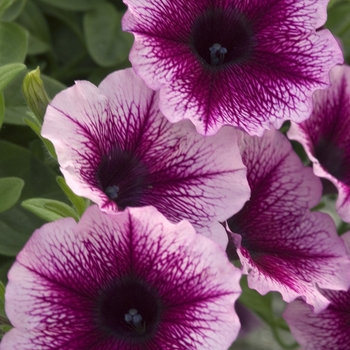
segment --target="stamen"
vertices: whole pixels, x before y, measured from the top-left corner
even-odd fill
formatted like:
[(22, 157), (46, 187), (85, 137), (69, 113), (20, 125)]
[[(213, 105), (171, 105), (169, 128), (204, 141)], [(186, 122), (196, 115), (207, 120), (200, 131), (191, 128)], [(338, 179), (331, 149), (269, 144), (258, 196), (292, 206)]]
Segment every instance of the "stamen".
[(129, 325), (130, 329), (140, 334), (141, 334), (145, 333), (146, 329), (146, 325), (145, 322), (142, 322), (143, 320), (142, 316), (140, 315), (136, 309), (132, 308), (133, 309), (130, 309), (128, 313), (124, 315), (124, 319)]
[(136, 309), (133, 308), (129, 310), (129, 313), (124, 315), (124, 318), (127, 323), (132, 323), (136, 328), (140, 326), (143, 319), (141, 315), (140, 315)]
[(119, 187), (115, 185), (111, 186), (109, 186), (105, 189), (105, 193), (111, 200), (112, 198), (112, 200), (117, 198), (118, 197)]
[(224, 62), (225, 56), (226, 52), (227, 54), (227, 49), (219, 44), (217, 43), (215, 43), (209, 48), (210, 52), (211, 64), (212, 66), (216, 66), (220, 65)]

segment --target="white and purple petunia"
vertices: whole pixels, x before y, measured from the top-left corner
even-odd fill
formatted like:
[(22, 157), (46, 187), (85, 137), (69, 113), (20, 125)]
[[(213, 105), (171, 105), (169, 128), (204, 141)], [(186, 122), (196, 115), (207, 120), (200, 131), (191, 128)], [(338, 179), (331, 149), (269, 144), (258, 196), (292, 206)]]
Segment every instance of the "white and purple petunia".
[(229, 262), (224, 250), (218, 245), (202, 235), (197, 234), (189, 222), (171, 223), (153, 207), (129, 208), (117, 215), (111, 215), (100, 211), (96, 205), (86, 211), (78, 224), (73, 219), (68, 218), (47, 224), (35, 232), (19, 255), (9, 274), (9, 282), (6, 289), (6, 312), (14, 328), (3, 337), (0, 350), (66, 349), (73, 350), (115, 350), (166, 350), (170, 349), (185, 350), (226, 350), (238, 334), (240, 323), (233, 306), (241, 291), (239, 284), (241, 272)]
[(132, 69), (128, 69), (110, 74), (98, 87), (86, 81), (77, 81), (75, 85), (58, 94), (47, 108), (41, 135), (51, 140), (55, 147), (62, 172), (68, 184), (76, 194), (90, 199), (99, 205), (102, 210), (112, 212), (129, 207), (153, 205), (170, 220), (177, 222), (186, 218), (202, 233), (212, 232), (212, 238), (224, 245), (227, 240), (223, 227), (218, 223), (227, 219), (241, 208), (250, 195), (250, 191), (246, 176), (246, 169), (241, 160), (235, 130), (227, 126), (218, 134), (209, 138), (197, 134), (192, 123), (188, 120), (172, 125), (160, 112), (158, 106), (158, 93), (148, 88)]
[(288, 133), (288, 137), (301, 143), (313, 164), (314, 173), (331, 181), (338, 188), (337, 210), (341, 218), (345, 221), (350, 222), (350, 66), (335, 66), (331, 71), (331, 78), (332, 86), (327, 90), (315, 92), (313, 98), (314, 108), (311, 118), (300, 124), (292, 123), (291, 127)]
[(299, 158), (293, 151), (287, 138), (280, 131), (266, 131), (263, 137), (251, 137), (242, 134), (242, 159), (247, 168), (247, 176), (252, 192), (251, 197), (242, 210), (228, 220), (229, 240), (228, 252), (232, 259), (236, 251), (242, 265), (243, 273), (248, 274), (248, 285), (262, 294), (272, 291), (279, 291), (285, 301), (290, 302), (300, 296), (317, 311), (324, 309), (329, 302), (320, 292), (318, 287), (340, 290), (347, 290), (350, 283), (350, 261), (343, 242), (337, 235), (336, 229), (331, 217), (324, 213), (308, 211), (319, 202), (321, 195), (321, 182), (313, 173), (311, 168), (304, 167)]
[(135, 42), (130, 54), (130, 60), (135, 70), (153, 90), (160, 90), (160, 109), (172, 123), (187, 118), (194, 123), (198, 132), (207, 135), (216, 133), (222, 125), (233, 125), (252, 135), (260, 135), (272, 126), (279, 128), (286, 119), (300, 122), (308, 118), (312, 109), (312, 95), (314, 90), (329, 87), (329, 70), (335, 65), (344, 62), (340, 47), (327, 29), (320, 29), (326, 21), (327, 0), (142, 0), (123, 0), (129, 7), (123, 19), (123, 29), (134, 34)]
[[(297, 300), (288, 305), (283, 315), (287, 322), (290, 328), (292, 333), (301, 346), (303, 350), (346, 350), (350, 349), (350, 290), (345, 292), (325, 290), (322, 292), (331, 302), (327, 309), (316, 315), (302, 300)], [(342, 236), (347, 244), (349, 253), (350, 253), (350, 232)]]

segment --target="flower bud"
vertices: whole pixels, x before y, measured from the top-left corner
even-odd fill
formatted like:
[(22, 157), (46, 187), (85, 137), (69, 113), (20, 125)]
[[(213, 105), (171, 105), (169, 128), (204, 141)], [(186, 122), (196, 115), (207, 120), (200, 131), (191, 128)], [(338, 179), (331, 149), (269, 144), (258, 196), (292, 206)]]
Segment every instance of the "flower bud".
[(43, 120), (48, 103), (49, 104), (50, 100), (45, 90), (43, 82), (40, 77), (40, 67), (27, 73), (23, 81), (22, 87), (24, 96), (27, 104), (35, 116), (41, 127)]

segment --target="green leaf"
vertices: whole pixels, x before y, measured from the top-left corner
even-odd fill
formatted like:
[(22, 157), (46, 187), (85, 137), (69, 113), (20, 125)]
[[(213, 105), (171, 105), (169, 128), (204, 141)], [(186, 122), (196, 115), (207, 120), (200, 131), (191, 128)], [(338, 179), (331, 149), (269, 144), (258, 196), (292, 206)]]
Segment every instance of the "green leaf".
[(24, 182), (22, 179), (14, 177), (9, 177), (5, 178), (0, 178), (0, 212), (3, 212), (9, 209), (16, 204), (16, 203), (20, 197), (21, 193), (22, 190), (24, 186)]
[(18, 23), (20, 23), (24, 28), (28, 30), (29, 34), (28, 43), (28, 54), (37, 54), (47, 52), (50, 48), (50, 37), (49, 28), (46, 20), (43, 14), (39, 8), (35, 3), (30, 0), (27, 0), (27, 2), (23, 12), (21, 14), (18, 19)]
[(43, 225), (44, 221), (43, 221), (31, 213), (20, 207), (17, 202), (15, 206), (5, 212), (0, 214), (0, 254), (7, 256), (12, 257), (16, 256), (23, 247), (35, 229)]
[(1, 14), (9, 7), (13, 4), (15, 0), (0, 0), (0, 14)]
[(8, 8), (6, 9), (1, 17), (2, 20), (5, 21), (12, 21), (18, 17), (23, 10), (26, 2), (26, 0), (14, 0), (13, 4)]
[[(30, 117), (32, 118), (28, 118), (26, 117), (24, 118), (24, 122), (31, 128), (44, 143), (46, 147), (52, 158), (54, 158), (56, 161), (57, 159), (57, 155), (54, 147), (50, 140), (46, 139), (41, 136), (41, 127), (34, 116)], [(31, 113), (32, 112), (28, 112), (29, 116)]]
[(121, 21), (122, 13), (118, 12), (113, 4), (107, 3), (100, 3), (95, 9), (85, 13), (83, 23), (86, 42), (90, 54), (94, 61), (101, 66), (106, 67), (115, 65), (127, 60), (133, 40), (133, 36), (131, 34), (123, 32), (121, 28)]
[(12, 63), (23, 63), (26, 56), (27, 48), (27, 33), (18, 25), (14, 23), (0, 22), (0, 66)]
[(5, 112), (5, 104), (4, 97), (2, 92), (0, 92), (0, 130), (2, 125), (3, 124)]
[(14, 63), (12, 64), (8, 64), (1, 67), (0, 68), (0, 91), (1, 91), (16, 78), (17, 75), (27, 67), (23, 64), (19, 63)]
[(81, 217), (89, 205), (90, 201), (82, 197), (77, 196), (70, 188), (66, 183), (65, 179), (63, 177), (59, 176), (55, 179), (63, 191), (71, 202), (75, 208), (80, 217)]
[(336, 36), (340, 38), (342, 42), (344, 51), (344, 55), (349, 61), (350, 57), (350, 1), (338, 1), (328, 10), (328, 19), (326, 23), (326, 27)]
[[(5, 141), (0, 140), (0, 177), (18, 177), (24, 180), (25, 184), (21, 194), (20, 201), (30, 198), (48, 198), (65, 201), (66, 199), (56, 182), (56, 176), (59, 175), (47, 165), (31, 154), (28, 150)], [(44, 221), (22, 208), (19, 201), (15, 206), (5, 212), (0, 213), (0, 254), (8, 256), (15, 256), (23, 247), (34, 230), (43, 225)]]
[(47, 221), (54, 221), (62, 218), (71, 217), (78, 221), (79, 217), (73, 208), (62, 202), (54, 200), (49, 199), (37, 198), (33, 198), (22, 202), (22, 206), (26, 209), (30, 211), (39, 217)]
[(247, 279), (244, 275), (241, 280), (242, 293), (239, 299), (240, 302), (261, 317), (266, 323), (270, 324), (274, 324), (274, 317), (272, 309), (272, 295), (273, 294), (269, 293), (265, 295), (261, 295), (256, 291), (248, 287)]
[(101, 0), (39, 0), (42, 2), (59, 8), (68, 10), (77, 11), (85, 11), (91, 9), (101, 2)]
[(4, 305), (5, 303), (5, 288), (4, 284), (0, 281), (0, 316), (6, 318), (7, 318), (5, 311)]
[(7, 277), (8, 271), (16, 259), (13, 257), (1, 256), (0, 254), (0, 280), (5, 284), (7, 283), (8, 279)]
[[(5, 106), (6, 106), (5, 113), (5, 118), (4, 122), (9, 124), (22, 125), (26, 125), (23, 119), (27, 116), (27, 112), (30, 111), (23, 96), (22, 89), (22, 83), (25, 76), (27, 72), (27, 70), (18, 75), (19, 76), (4, 90)], [(44, 83), (45, 88), (50, 98), (53, 98), (57, 93), (65, 88), (66, 86), (56, 80), (42, 74), (41, 78)]]

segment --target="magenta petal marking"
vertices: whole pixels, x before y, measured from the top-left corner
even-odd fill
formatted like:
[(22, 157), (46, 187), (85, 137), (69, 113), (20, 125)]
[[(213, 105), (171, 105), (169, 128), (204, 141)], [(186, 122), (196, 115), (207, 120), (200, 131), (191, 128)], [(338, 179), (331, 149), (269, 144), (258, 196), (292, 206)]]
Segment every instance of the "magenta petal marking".
[(326, 178), (334, 183), (338, 190), (337, 210), (341, 218), (345, 221), (350, 222), (350, 67), (346, 66), (337, 66), (332, 69), (331, 74), (331, 79), (332, 85), (328, 90), (315, 92), (313, 99), (314, 105), (314, 109), (310, 119), (300, 124), (293, 123), (288, 133), (288, 137), (301, 143), (313, 164), (314, 173), (318, 176)]
[(158, 110), (158, 94), (146, 87), (142, 80), (130, 69), (113, 73), (104, 80), (98, 88), (88, 82), (78, 81), (75, 86), (67, 89), (57, 95), (48, 107), (42, 130), (43, 136), (51, 140), (55, 147), (62, 172), (68, 184), (76, 194), (86, 197), (97, 203), (101, 209), (107, 212), (113, 212), (129, 207), (153, 205), (171, 220), (177, 222), (186, 218), (202, 233), (210, 235), (224, 246), (227, 242), (224, 229), (216, 223), (225, 220), (243, 207), (245, 201), (249, 198), (250, 192), (246, 177), (246, 169), (242, 162), (237, 143), (237, 137), (234, 128), (225, 127), (216, 136), (206, 137), (198, 135), (189, 120), (172, 125)]
[(64, 219), (45, 225), (36, 231), (21, 252), (9, 273), (9, 283), (6, 290), (6, 312), (14, 328), (2, 338), (1, 350), (65, 349), (76, 350), (86, 349), (97, 350), (106, 349), (141, 350), (168, 349), (191, 350), (226, 350), (238, 334), (240, 326), (238, 317), (234, 309), (234, 304), (240, 293), (239, 279), (242, 273), (229, 262), (223, 249), (210, 240), (197, 233), (186, 220), (173, 225), (153, 207), (129, 208), (119, 214), (111, 215), (99, 211), (97, 205), (86, 210), (78, 225), (71, 219)]
[(316, 212), (310, 214), (309, 209), (318, 203), (321, 195), (321, 184), (319, 179), (313, 175), (312, 170), (303, 166), (298, 156), (294, 153), (288, 140), (279, 131), (268, 131), (262, 138), (242, 136), (242, 158), (247, 167), (247, 174), (252, 193), (251, 198), (239, 212), (227, 221), (229, 230), (229, 243), (228, 252), (233, 252), (235, 247), (243, 268), (243, 273), (248, 274), (248, 285), (263, 294), (272, 290), (280, 292), (287, 303), (300, 296), (317, 311), (324, 309), (329, 302), (319, 291), (317, 286), (337, 290), (346, 290), (350, 283), (349, 269), (350, 263), (344, 244), (337, 234), (334, 223), (328, 215)]
[(301, 122), (309, 117), (312, 109), (312, 95), (315, 90), (329, 87), (329, 70), (335, 65), (343, 62), (343, 56), (335, 39), (328, 30), (318, 30), (325, 22), (328, 1), (280, 0), (239, 1), (235, 0), (175, 0), (171, 1), (157, 0), (144, 1), (123, 0), (129, 7), (123, 19), (123, 29), (134, 34), (135, 41), (129, 57), (137, 74), (153, 89), (160, 90), (160, 109), (172, 123), (187, 118), (194, 123), (198, 132), (205, 135), (215, 134), (224, 125), (233, 125), (252, 135), (262, 135), (264, 130), (273, 127), (279, 128), (286, 119)]

